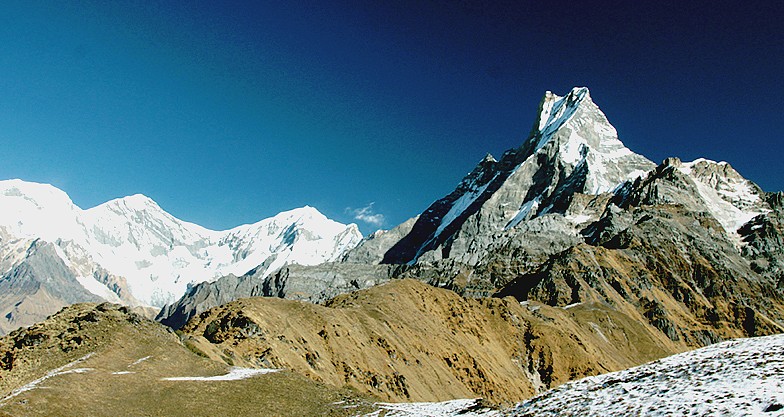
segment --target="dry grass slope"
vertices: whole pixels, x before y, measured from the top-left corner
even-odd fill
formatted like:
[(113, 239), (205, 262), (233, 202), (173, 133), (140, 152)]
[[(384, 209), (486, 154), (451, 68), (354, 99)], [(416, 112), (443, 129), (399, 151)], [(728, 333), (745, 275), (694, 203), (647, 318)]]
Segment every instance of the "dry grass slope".
[(337, 297), (325, 306), (287, 300), (266, 298), (243, 299), (202, 313), (182, 329), (187, 344), (213, 359), (240, 366), (287, 368), (317, 381), (338, 387), (348, 386), (390, 401), (439, 401), (457, 398), (483, 397), (496, 404), (510, 404), (572, 379), (630, 367), (686, 349), (648, 324), (598, 303), (562, 309), (535, 303), (520, 303), (510, 297), (503, 299), (465, 299), (448, 290), (435, 288), (413, 280), (396, 280), (383, 285)]
[[(67, 308), (43, 322), (0, 339), (0, 354), (2, 358), (0, 415), (27, 416), (213, 416), (217, 415), (248, 416), (266, 415), (271, 416), (344, 416), (373, 410), (372, 402), (347, 390), (339, 390), (286, 371), (231, 381), (167, 381), (160, 378), (182, 376), (213, 376), (227, 373), (227, 365), (199, 356), (180, 343), (179, 337), (167, 328), (115, 305), (80, 304)], [(60, 374), (46, 379), (35, 388), (12, 396), (14, 390), (42, 377), (52, 370), (63, 367)], [(84, 360), (70, 366), (67, 364), (86, 356)]]

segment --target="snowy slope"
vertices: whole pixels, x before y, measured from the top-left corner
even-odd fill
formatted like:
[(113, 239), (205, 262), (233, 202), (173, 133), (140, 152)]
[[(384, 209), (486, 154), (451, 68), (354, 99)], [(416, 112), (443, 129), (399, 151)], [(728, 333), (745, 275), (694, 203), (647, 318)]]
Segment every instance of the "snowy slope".
[(565, 384), (519, 405), (507, 415), (514, 416), (592, 416), (625, 415), (665, 416), (678, 415), (703, 416), (710, 415), (733, 416), (784, 416), (784, 334), (764, 337), (735, 340), (676, 355), (630, 369), (588, 378)]
[(691, 162), (683, 163), (677, 168), (683, 173), (689, 176), (697, 186), (698, 194), (712, 214), (730, 236), (739, 243), (740, 239), (736, 231), (756, 216), (771, 211), (765, 207), (762, 189), (744, 178), (726, 162), (717, 162), (701, 158)]
[(114, 200), (86, 210), (77, 207), (64, 192), (50, 185), (14, 180), (0, 181), (0, 236), (7, 235), (0, 242), (0, 254), (3, 268), (10, 268), (22, 255), (18, 248), (37, 238), (58, 244), (58, 252), (88, 290), (105, 298), (111, 298), (112, 289), (96, 278), (108, 273), (125, 279), (130, 294), (141, 304), (160, 306), (178, 299), (190, 285), (230, 274), (240, 275), (265, 262), (269, 262), (268, 272), (290, 263), (309, 265), (335, 260), (361, 240), (362, 236), (355, 225), (345, 225), (332, 221), (310, 206), (281, 213), (269, 219), (223, 231), (214, 231), (178, 219), (163, 210), (152, 200), (140, 194)]
[(461, 399), (448, 401), (429, 403), (425, 402), (417, 403), (375, 403), (380, 409), (374, 412), (360, 416), (363, 417), (449, 417), (453, 416), (468, 417), (495, 417), (501, 415), (499, 411), (484, 407), (478, 400), (472, 399)]
[(365, 416), (389, 416), (412, 417), (416, 416), (445, 417), (470, 416), (574, 416), (784, 416), (784, 334), (778, 335), (729, 341), (672, 356), (630, 369), (586, 378), (565, 384), (506, 410), (500, 411), (484, 408), (474, 400), (455, 400), (436, 403), (379, 403), (380, 410)]

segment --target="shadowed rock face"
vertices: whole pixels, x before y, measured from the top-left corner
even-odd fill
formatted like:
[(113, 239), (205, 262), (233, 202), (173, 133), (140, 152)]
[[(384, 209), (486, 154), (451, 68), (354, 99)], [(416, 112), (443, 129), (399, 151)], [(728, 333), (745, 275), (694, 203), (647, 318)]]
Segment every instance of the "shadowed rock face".
[(264, 276), (261, 272), (254, 270), (240, 277), (227, 276), (213, 282), (206, 282), (198, 285), (176, 303), (164, 307), (158, 315), (157, 320), (175, 329), (182, 327), (188, 320), (204, 311), (240, 298), (261, 296), (286, 298), (317, 303), (322, 303), (339, 294), (370, 287), (389, 280), (398, 267), (387, 265), (372, 265), (327, 263), (312, 267), (293, 265), (280, 269), (273, 274)]
[(77, 280), (73, 273), (57, 254), (53, 245), (36, 239), (28, 247), (23, 261), (15, 266), (0, 278), (0, 302), (2, 318), (0, 322), (0, 333), (4, 333), (23, 325), (42, 320), (67, 305), (84, 301), (101, 301), (101, 298), (87, 291)]

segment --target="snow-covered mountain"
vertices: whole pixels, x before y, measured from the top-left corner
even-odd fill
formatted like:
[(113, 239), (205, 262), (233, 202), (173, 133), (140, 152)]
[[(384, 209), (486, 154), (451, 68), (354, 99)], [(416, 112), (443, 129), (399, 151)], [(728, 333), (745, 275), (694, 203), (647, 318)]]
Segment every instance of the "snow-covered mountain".
[(263, 264), (266, 271), (271, 272), (287, 264), (311, 265), (334, 260), (358, 243), (362, 237), (356, 225), (343, 225), (327, 218), (312, 207), (298, 208), (252, 224), (242, 225), (226, 231), (214, 231), (176, 218), (162, 209), (151, 199), (142, 195), (135, 195), (114, 200), (86, 210), (77, 207), (64, 192), (50, 185), (14, 180), (0, 181), (0, 268), (4, 276), (28, 256), (28, 248), (38, 240), (53, 244), (54, 251), (86, 290), (106, 300), (160, 307), (181, 297), (189, 286), (230, 274), (240, 275)]
[(563, 97), (547, 92), (540, 105), (532, 133), (520, 147), (507, 151), (498, 161), (489, 154), (468, 174), (451, 194), (435, 202), (419, 217), (408, 235), (393, 246), (384, 254), (383, 263), (414, 263), (420, 259), (435, 261), (448, 257), (456, 258), (463, 262), (472, 263), (476, 261), (476, 253), (489, 246), (490, 240), (478, 241), (474, 237), (481, 235), (489, 236), (513, 228), (526, 220), (549, 213), (564, 213), (567, 207), (566, 200), (576, 193), (595, 195), (610, 192), (626, 181), (632, 181), (655, 167), (654, 163), (626, 148), (618, 138), (617, 132), (591, 98), (587, 88), (576, 87)]

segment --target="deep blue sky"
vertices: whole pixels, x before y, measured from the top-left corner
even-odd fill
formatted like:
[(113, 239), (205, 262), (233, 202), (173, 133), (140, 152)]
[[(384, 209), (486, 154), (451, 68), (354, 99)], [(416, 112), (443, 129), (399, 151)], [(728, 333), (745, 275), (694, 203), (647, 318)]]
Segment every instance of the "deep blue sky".
[[(545, 89), (564, 95), (572, 86), (587, 86), (629, 148), (657, 162), (668, 156), (725, 160), (767, 191), (784, 190), (784, 31), (782, 2), (727, 1), (575, 2), (514, 2), (424, 1), (358, 2), (334, 1), (157, 2), (2, 2), (0, 15), (0, 179), (15, 178), (50, 183), (66, 191), (79, 206), (87, 208), (116, 197), (145, 193), (174, 215), (214, 229), (228, 228), (308, 204), (340, 222), (354, 221), (352, 211), (374, 203), (368, 212), (384, 214), (387, 229), (418, 213), (446, 193), (488, 152), (497, 156), (525, 140)], [(359, 221), (365, 234), (377, 227)]]

